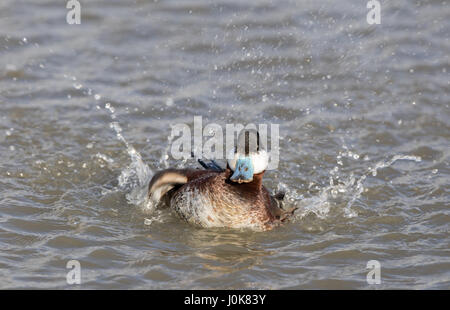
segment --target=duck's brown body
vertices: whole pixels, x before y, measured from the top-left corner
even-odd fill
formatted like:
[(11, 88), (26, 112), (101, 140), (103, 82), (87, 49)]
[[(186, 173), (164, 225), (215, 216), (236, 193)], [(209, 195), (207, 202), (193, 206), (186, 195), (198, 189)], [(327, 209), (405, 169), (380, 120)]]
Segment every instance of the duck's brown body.
[[(188, 222), (197, 226), (209, 227), (249, 228), (255, 230), (269, 230), (283, 222), (294, 210), (282, 210), (280, 198), (273, 198), (262, 184), (262, 179), (264, 172), (254, 175), (252, 182), (240, 184), (229, 180), (232, 172), (228, 167), (225, 171), (221, 172), (210, 170), (180, 169), (170, 169), (159, 172), (153, 178), (149, 186), (150, 197), (159, 188), (163, 188), (156, 200), (162, 200), (182, 218)], [(177, 180), (173, 182), (168, 180)]]

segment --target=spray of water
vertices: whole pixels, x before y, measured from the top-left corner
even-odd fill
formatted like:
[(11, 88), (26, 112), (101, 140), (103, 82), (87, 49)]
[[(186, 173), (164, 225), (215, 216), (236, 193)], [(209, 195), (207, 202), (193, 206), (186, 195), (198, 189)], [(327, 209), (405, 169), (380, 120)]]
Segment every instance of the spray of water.
[(388, 167), (400, 160), (406, 160), (420, 162), (421, 158), (417, 156), (403, 155), (395, 155), (390, 160), (377, 162), (373, 167), (370, 167), (360, 176), (356, 178), (352, 172), (348, 177), (340, 177), (340, 182), (336, 185), (333, 177), (337, 172), (336, 168), (330, 172), (331, 176), (328, 185), (320, 189), (319, 192), (311, 197), (305, 197), (296, 190), (290, 188), (284, 184), (280, 184), (277, 190), (286, 192), (286, 198), (287, 203), (299, 207), (295, 215), (296, 219), (301, 219), (310, 214), (314, 214), (321, 219), (327, 217), (332, 207), (338, 205), (345, 205), (343, 208), (344, 216), (349, 218), (356, 217), (358, 214), (352, 207), (356, 200), (359, 199), (364, 191), (364, 183), (368, 176), (376, 176), (378, 170)]
[[(103, 108), (109, 111), (111, 119), (110, 127), (115, 133), (117, 139), (125, 145), (128, 154), (131, 162), (126, 168), (122, 170), (118, 178), (118, 189), (110, 190), (105, 189), (102, 193), (107, 194), (118, 190), (127, 193), (126, 196), (128, 203), (140, 206), (144, 209), (150, 209), (152, 207), (147, 200), (147, 192), (148, 184), (153, 174), (150, 168), (144, 163), (140, 154), (125, 138), (122, 134), (122, 128), (117, 120), (117, 116), (115, 112), (115, 108), (108, 101)], [(99, 101), (103, 98), (99, 93), (95, 93), (91, 88), (85, 88), (81, 83), (74, 83), (73, 87), (78, 90), (82, 91), (84, 95), (93, 97), (97, 103)], [(95, 157), (99, 158), (108, 163), (114, 162), (114, 160), (99, 152)], [(63, 77), (72, 81), (77, 81), (77, 77), (66, 75)], [(96, 105), (97, 109), (101, 109), (100, 105)]]
[[(125, 145), (127, 153), (130, 157), (131, 163), (123, 170), (118, 178), (118, 186), (120, 190), (127, 191), (126, 198), (129, 203), (135, 205), (144, 206), (145, 208), (149, 208), (153, 207), (147, 202), (147, 192), (148, 184), (153, 173), (149, 167), (144, 163), (140, 154), (124, 137), (122, 134), (122, 128), (116, 120), (110, 123), (111, 130), (112, 128), (116, 134), (117, 139)], [(115, 116), (113, 107), (108, 103), (104, 106), (111, 112), (111, 116)], [(111, 118), (115, 120), (116, 116)]]

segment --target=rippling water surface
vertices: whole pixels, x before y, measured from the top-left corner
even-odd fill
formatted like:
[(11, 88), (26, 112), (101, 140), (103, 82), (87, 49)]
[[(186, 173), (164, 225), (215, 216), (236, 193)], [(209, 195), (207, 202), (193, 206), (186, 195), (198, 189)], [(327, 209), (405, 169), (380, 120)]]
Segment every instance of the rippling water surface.
[[(67, 25), (65, 1), (35, 0), (22, 1), (4, 0), (0, 5), (0, 288), (74, 288), (66, 283), (66, 262), (76, 258), (82, 267), (82, 288), (257, 288), (270, 289), (315, 288), (362, 289), (383, 288), (450, 289), (449, 212), (450, 99), (450, 4), (446, 1), (382, 1), (381, 25), (367, 25), (365, 1), (231, 1), (81, 1), (81, 25)], [(193, 115), (202, 116), (204, 123), (280, 123), (280, 167), (265, 175), (265, 184), (270, 190), (286, 189), (288, 204), (299, 207), (293, 222), (270, 232), (235, 231), (222, 229), (197, 229), (186, 224), (167, 211), (155, 211), (145, 206), (145, 187), (154, 171), (170, 166), (198, 167), (194, 159), (179, 163), (166, 153), (173, 123), (193, 124)], [(381, 265), (381, 285), (367, 285), (367, 261), (378, 260)]]

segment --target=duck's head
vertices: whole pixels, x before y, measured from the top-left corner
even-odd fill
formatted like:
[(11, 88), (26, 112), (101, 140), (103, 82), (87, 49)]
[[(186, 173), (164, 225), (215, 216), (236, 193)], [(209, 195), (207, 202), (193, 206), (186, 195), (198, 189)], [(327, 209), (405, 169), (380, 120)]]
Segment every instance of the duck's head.
[(261, 143), (258, 132), (253, 129), (245, 129), (240, 132), (238, 139), (237, 146), (231, 155), (228, 160), (228, 166), (233, 172), (230, 178), (231, 181), (239, 183), (248, 183), (253, 181), (253, 177), (255, 174), (259, 174), (265, 171), (268, 165), (268, 154)]

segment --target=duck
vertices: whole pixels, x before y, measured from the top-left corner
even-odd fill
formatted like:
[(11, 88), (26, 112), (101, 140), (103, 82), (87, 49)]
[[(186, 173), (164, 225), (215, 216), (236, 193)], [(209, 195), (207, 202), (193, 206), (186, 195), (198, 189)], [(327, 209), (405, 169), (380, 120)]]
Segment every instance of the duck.
[(262, 183), (268, 164), (269, 155), (261, 142), (258, 131), (253, 129), (244, 129), (239, 133), (237, 144), (228, 157), (226, 168), (224, 169), (213, 160), (209, 164), (198, 158), (198, 161), (204, 169), (196, 169), (192, 168), (180, 169), (171, 168), (156, 172), (149, 183), (148, 196), (151, 202), (161, 208), (170, 208), (183, 220), (197, 227), (212, 228), (249, 229), (259, 231), (268, 231), (288, 221), (294, 213), (295, 208), (285, 208), (283, 202), (285, 193), (280, 192), (272, 196)]

